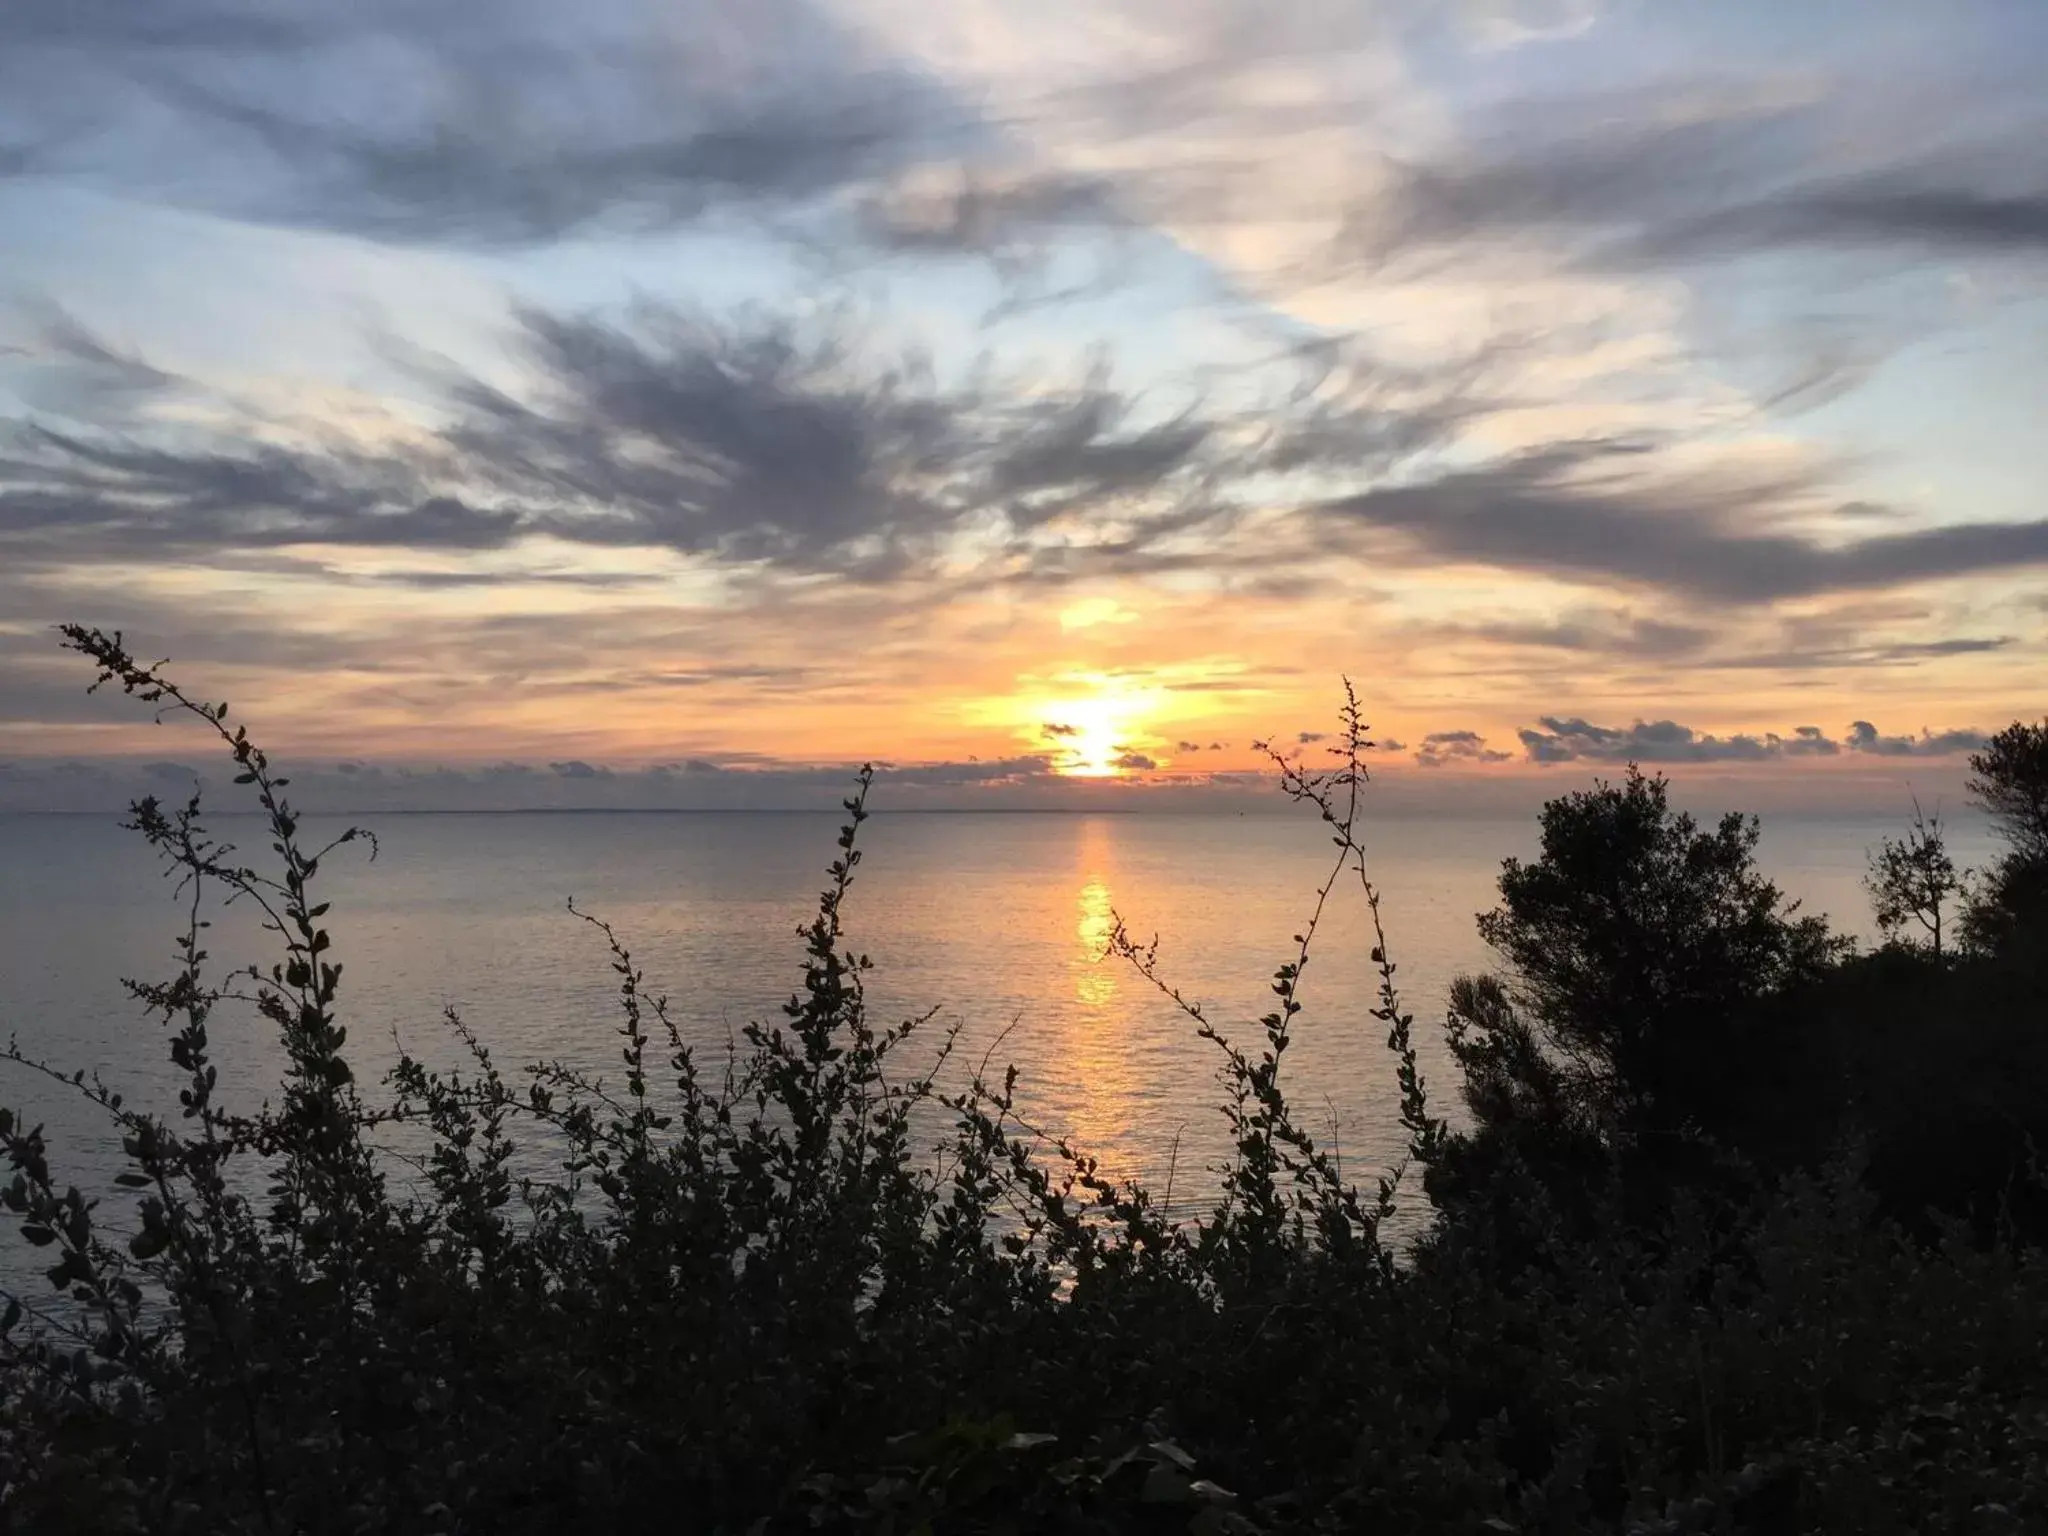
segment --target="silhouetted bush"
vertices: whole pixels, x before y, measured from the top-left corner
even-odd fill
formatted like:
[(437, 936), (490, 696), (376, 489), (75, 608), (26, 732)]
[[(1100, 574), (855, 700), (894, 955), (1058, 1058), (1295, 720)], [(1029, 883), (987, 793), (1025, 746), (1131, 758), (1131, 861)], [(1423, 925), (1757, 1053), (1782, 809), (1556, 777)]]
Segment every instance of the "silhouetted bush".
[[(2014, 724), (1971, 759), (1971, 789), (2006, 845), (1987, 875), (1964, 875), (1948, 855), (1940, 824), (1917, 814), (1903, 839), (1887, 839), (1873, 855), (1871, 883), (1876, 914), (1889, 942), (1876, 953), (1847, 960), (1773, 1006), (1769, 1020), (1778, 1037), (1796, 1041), (1798, 1069), (1788, 1079), (1809, 1097), (1808, 1131), (1798, 1142), (1808, 1160), (1847, 1133), (1859, 1138), (1868, 1156), (1866, 1178), (1887, 1214), (1929, 1239), (1945, 1221), (1961, 1221), (1978, 1240), (2048, 1241), (2048, 1184), (2043, 1183), (2041, 1155), (2048, 1142), (2048, 851), (2048, 728)], [(1950, 905), (1959, 906), (1958, 943), (1948, 942)], [(1780, 1135), (1772, 1149), (1780, 1162), (1794, 1139)]]
[(1786, 1043), (1765, 1028), (1764, 1006), (1824, 978), (1847, 950), (1819, 917), (1801, 916), (1754, 864), (1759, 824), (1731, 813), (1709, 831), (1670, 806), (1667, 783), (1630, 767), (1625, 780), (1551, 800), (1542, 810), (1540, 858), (1505, 861), (1499, 880), (1501, 905), (1478, 918), (1480, 932), (1506, 964), (1505, 976), (1460, 977), (1452, 987), (1448, 1019), (1452, 1053), (1462, 1069), (1471, 1130), (1451, 1139), (1430, 1178), (1431, 1194), (1455, 1207), (1491, 1201), (1501, 1231), (1514, 1227), (1521, 1180), (1543, 1184), (1550, 1204), (1542, 1218), (1589, 1234), (1618, 1214), (1593, 1197), (1605, 1190), (1625, 1220), (1665, 1208), (1674, 1183), (1733, 1192), (1745, 1186), (1725, 1154), (1789, 1105), (1760, 1103), (1755, 1074), (1760, 1059), (1788, 1065)]
[(2040, 969), (2047, 947), (2039, 939), (2048, 929), (2048, 719), (2036, 724), (2016, 722), (1994, 736), (1983, 750), (1971, 756), (1971, 790), (2005, 838), (2007, 851), (1980, 883), (1963, 912), (1964, 939), (1970, 948)]
[[(1740, 823), (1700, 835), (1644, 780), (1552, 809), (1543, 865), (1510, 869), (1491, 933), (1517, 961), (1516, 981), (1462, 987), (1460, 1053), (1478, 1129), (1457, 1139), (1430, 1110), (1357, 828), (1367, 740), (1354, 704), (1328, 773), (1282, 761), (1282, 783), (1332, 834), (1332, 869), (1249, 1048), (1206, 1019), (1119, 925), (1114, 948), (1178, 1001), (1217, 1052), (1234, 1142), (1208, 1213), (1186, 1222), (1019, 1117), (1015, 1073), (943, 1087), (950, 1038), (922, 1051), (924, 1021), (876, 1023), (845, 928), (869, 780), (859, 781), (781, 1022), (747, 1026), (729, 1060), (700, 1063), (614, 932), (592, 917), (618, 978), (617, 1079), (542, 1061), (510, 1072), (452, 1015), (471, 1065), (457, 1075), (402, 1057), (379, 1096), (352, 1073), (341, 972), (318, 880), (356, 833), (310, 849), (282, 779), (245, 731), (95, 630), (66, 636), (124, 690), (215, 731), (265, 815), (272, 858), (252, 866), (207, 830), (198, 804), (137, 803), (131, 820), (178, 876), (189, 905), (178, 973), (133, 990), (165, 1023), (183, 1087), (174, 1117), (132, 1107), (91, 1079), (43, 1070), (118, 1126), (127, 1166), (103, 1198), (64, 1185), (39, 1127), (0, 1118), (16, 1232), (48, 1260), (46, 1294), (10, 1300), (0, 1337), (0, 1516), (31, 1531), (1439, 1531), (2024, 1530), (2048, 1518), (2048, 1412), (2038, 1360), (2048, 1272), (2023, 1248), (1915, 1241), (1882, 1217), (1849, 1162), (1704, 1190), (1667, 1179), (1661, 1210), (1632, 1210), (1619, 1154), (1673, 1120), (1681, 1085), (1645, 1019), (1694, 1052), (1715, 1011), (1804, 986), (1832, 946), (1755, 879)], [(1404, 1257), (1382, 1239), (1401, 1173), (1361, 1194), (1294, 1116), (1282, 1081), (1322, 910), (1349, 883), (1374, 916), (1380, 992), (1362, 1009), (1387, 1036), (1413, 1159), (1433, 1175), (1491, 1133), (1553, 1137), (1579, 1161), (1573, 1182), (1520, 1155), (1477, 1169)], [(222, 1102), (208, 1024), (228, 1004), (260, 1009), (285, 1048), (279, 1096), (254, 1110)], [(219, 974), (208, 965), (202, 893), (254, 904), (279, 951), (272, 965)], [(537, 1148), (560, 1155), (553, 1177), (518, 1175)], [(397, 1136), (420, 1153), (414, 1173), (379, 1149)], [(1589, 882), (1589, 901), (1551, 878), (1567, 867)]]
[[(2048, 1237), (2038, 1150), (2048, 1146), (2048, 991), (2039, 957), (2048, 949), (2048, 907), (2033, 894), (2048, 833), (2048, 730), (2014, 725), (1972, 760), (1973, 788), (2009, 844), (1990, 878), (1969, 883), (1948, 854), (1940, 823), (1922, 816), (1872, 854), (1869, 883), (1885, 947), (1859, 957), (1818, 918), (1799, 916), (1754, 866), (1757, 823), (1729, 814), (1710, 833), (1670, 807), (1665, 784), (1631, 769), (1624, 783), (1571, 794), (1544, 807), (1540, 859), (1503, 865), (1500, 906), (1478, 920), (1507, 973), (1458, 979), (1448, 1018), (1472, 1127), (1449, 1141), (1431, 1174), (1431, 1193), (1471, 1217), (1482, 1201), (1499, 1232), (1520, 1229), (1531, 1181), (1545, 1192), (1538, 1225), (1566, 1221), (1580, 1232), (1659, 1211), (1677, 1188), (1734, 1199), (1793, 1169), (1811, 1170), (1853, 1142), (1882, 1211), (1926, 1239), (1952, 1218), (1983, 1240)], [(1959, 903), (1963, 944), (1944, 942)]]

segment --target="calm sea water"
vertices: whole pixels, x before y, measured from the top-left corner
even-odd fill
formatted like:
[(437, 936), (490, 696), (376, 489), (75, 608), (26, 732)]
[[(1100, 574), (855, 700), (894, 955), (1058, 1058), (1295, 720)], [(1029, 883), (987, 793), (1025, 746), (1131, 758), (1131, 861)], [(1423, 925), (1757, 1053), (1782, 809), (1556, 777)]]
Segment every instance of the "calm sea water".
[[(936, 1024), (961, 1026), (960, 1071), (989, 1053), (1018, 1064), (1030, 1113), (1099, 1155), (1107, 1168), (1159, 1181), (1174, 1166), (1178, 1199), (1200, 1194), (1220, 1140), (1214, 1053), (1175, 1010), (1121, 962), (1101, 958), (1114, 913), (1159, 943), (1160, 968), (1215, 1021), (1251, 1037), (1325, 868), (1330, 846), (1312, 823), (1286, 816), (878, 814), (863, 832), (866, 855), (847, 915), (853, 943), (876, 961), (870, 997), (889, 1016), (937, 1010)], [(567, 897), (612, 922), (712, 1059), (744, 1021), (773, 1018), (799, 978), (799, 939), (832, 849), (835, 817), (771, 813), (385, 815), (375, 864), (343, 851), (323, 877), (344, 978), (345, 1015), (366, 1077), (389, 1061), (395, 1031), (418, 1054), (453, 1059), (440, 1011), (456, 1006), (508, 1066), (543, 1056), (617, 1075), (612, 978), (599, 936), (564, 910)], [(0, 815), (0, 1032), (56, 1066), (87, 1068), (142, 1102), (170, 1103), (176, 1088), (155, 1026), (123, 992), (121, 977), (169, 975), (179, 913), (145, 846), (106, 817)], [(1472, 917), (1491, 903), (1500, 858), (1534, 850), (1532, 821), (1431, 820), (1377, 824), (1369, 841), (1396, 959), (1440, 1104), (1453, 1100), (1437, 1027), (1449, 979), (1487, 962)], [(1341, 886), (1315, 951), (1289, 1081), (1362, 1178), (1396, 1155), (1400, 1144), (1390, 1060), (1375, 1022), (1363, 905)], [(1788, 892), (1855, 932), (1869, 925), (1860, 879), (1866, 849), (1896, 823), (1767, 821), (1762, 860)], [(114, 1137), (52, 1084), (6, 1066), (0, 1100), (49, 1122), (61, 1165), (83, 1185), (104, 1179), (119, 1156)], [(274, 1078), (275, 1050), (260, 1022), (229, 1011), (214, 1026), (225, 1083), (253, 1100)], [(217, 913), (210, 946), (223, 964), (268, 957), (247, 915)], [(221, 830), (262, 849), (258, 822), (225, 817)], [(1982, 859), (1982, 831), (1965, 826), (1955, 838), (1958, 854)]]

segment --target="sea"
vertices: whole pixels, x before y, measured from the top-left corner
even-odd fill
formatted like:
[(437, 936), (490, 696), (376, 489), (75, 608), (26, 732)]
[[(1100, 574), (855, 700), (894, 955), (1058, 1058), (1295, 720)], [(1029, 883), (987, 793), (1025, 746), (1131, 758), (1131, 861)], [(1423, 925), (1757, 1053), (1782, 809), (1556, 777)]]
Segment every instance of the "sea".
[[(942, 1085), (1017, 1066), (1019, 1107), (1033, 1123), (1192, 1209), (1206, 1202), (1224, 1143), (1217, 1049), (1157, 986), (1105, 949), (1116, 922), (1156, 949), (1156, 974), (1231, 1036), (1255, 1044), (1277, 966), (1292, 959), (1334, 850), (1314, 819), (1275, 814), (975, 812), (878, 813), (860, 830), (862, 858), (845, 912), (848, 946), (870, 957), (869, 1006), (882, 1021), (930, 1017), (905, 1048), (909, 1067), (954, 1035)], [(619, 1078), (616, 982), (601, 935), (568, 906), (608, 921), (712, 1070), (746, 1022), (774, 1022), (801, 979), (802, 939), (835, 848), (835, 815), (728, 811), (377, 815), (378, 856), (353, 843), (329, 858), (319, 877), (358, 1077), (373, 1089), (400, 1046), (437, 1064), (460, 1059), (445, 1012), (453, 1008), (510, 1072), (543, 1058)], [(165, 1032), (126, 991), (123, 978), (167, 979), (185, 918), (178, 893), (140, 838), (109, 815), (0, 815), (0, 1036), (62, 1073), (96, 1074), (135, 1104), (174, 1109), (179, 1075), (167, 1060)], [(1490, 965), (1474, 916), (1492, 905), (1502, 859), (1536, 852), (1535, 822), (1442, 817), (1374, 822), (1365, 837), (1391, 954), (1436, 1104), (1456, 1118), (1456, 1090), (1442, 1041), (1443, 999), (1454, 976)], [(1375, 1018), (1374, 935), (1356, 885), (1339, 882), (1315, 934), (1284, 1078), (1304, 1118), (1366, 1184), (1401, 1152), (1393, 1063)], [(1790, 896), (1867, 939), (1866, 854), (1898, 821), (1786, 817), (1764, 820), (1760, 862)], [(72, 1088), (12, 1062), (0, 1062), (0, 1103), (45, 1126), (58, 1175), (101, 1194), (121, 1164), (118, 1137)], [(224, 1095), (248, 1107), (275, 1093), (278, 1052), (269, 1028), (247, 1008), (225, 1006), (212, 1027)], [(272, 958), (252, 910), (206, 908), (206, 943), (218, 972)], [(230, 815), (216, 825), (254, 863), (269, 857), (262, 823)], [(1984, 827), (1963, 820), (1950, 829), (1960, 862), (1983, 863), (1991, 850)]]

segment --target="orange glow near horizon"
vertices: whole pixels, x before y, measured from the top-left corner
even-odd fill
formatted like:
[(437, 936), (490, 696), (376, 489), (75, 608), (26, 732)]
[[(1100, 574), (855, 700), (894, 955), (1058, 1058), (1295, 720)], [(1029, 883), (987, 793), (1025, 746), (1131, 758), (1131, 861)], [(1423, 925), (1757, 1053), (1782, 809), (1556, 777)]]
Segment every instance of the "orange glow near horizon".
[(1054, 679), (1055, 685), (991, 702), (980, 713), (999, 718), (1035, 749), (1054, 758), (1054, 771), (1063, 777), (1104, 779), (1128, 776), (1159, 764), (1157, 739), (1146, 726), (1162, 705), (1163, 691), (1156, 687), (1133, 686), (1127, 679), (1096, 673), (1075, 673)]

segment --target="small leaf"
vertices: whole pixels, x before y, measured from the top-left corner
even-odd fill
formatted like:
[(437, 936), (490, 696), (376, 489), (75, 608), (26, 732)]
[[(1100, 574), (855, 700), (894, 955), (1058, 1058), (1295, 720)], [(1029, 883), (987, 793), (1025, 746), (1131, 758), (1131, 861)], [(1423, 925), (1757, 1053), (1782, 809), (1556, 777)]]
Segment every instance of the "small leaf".
[(1147, 1504), (1179, 1504), (1189, 1502), (1191, 1495), (1188, 1481), (1183, 1474), (1170, 1466), (1155, 1464), (1148, 1471), (1141, 1492), (1141, 1501)]

